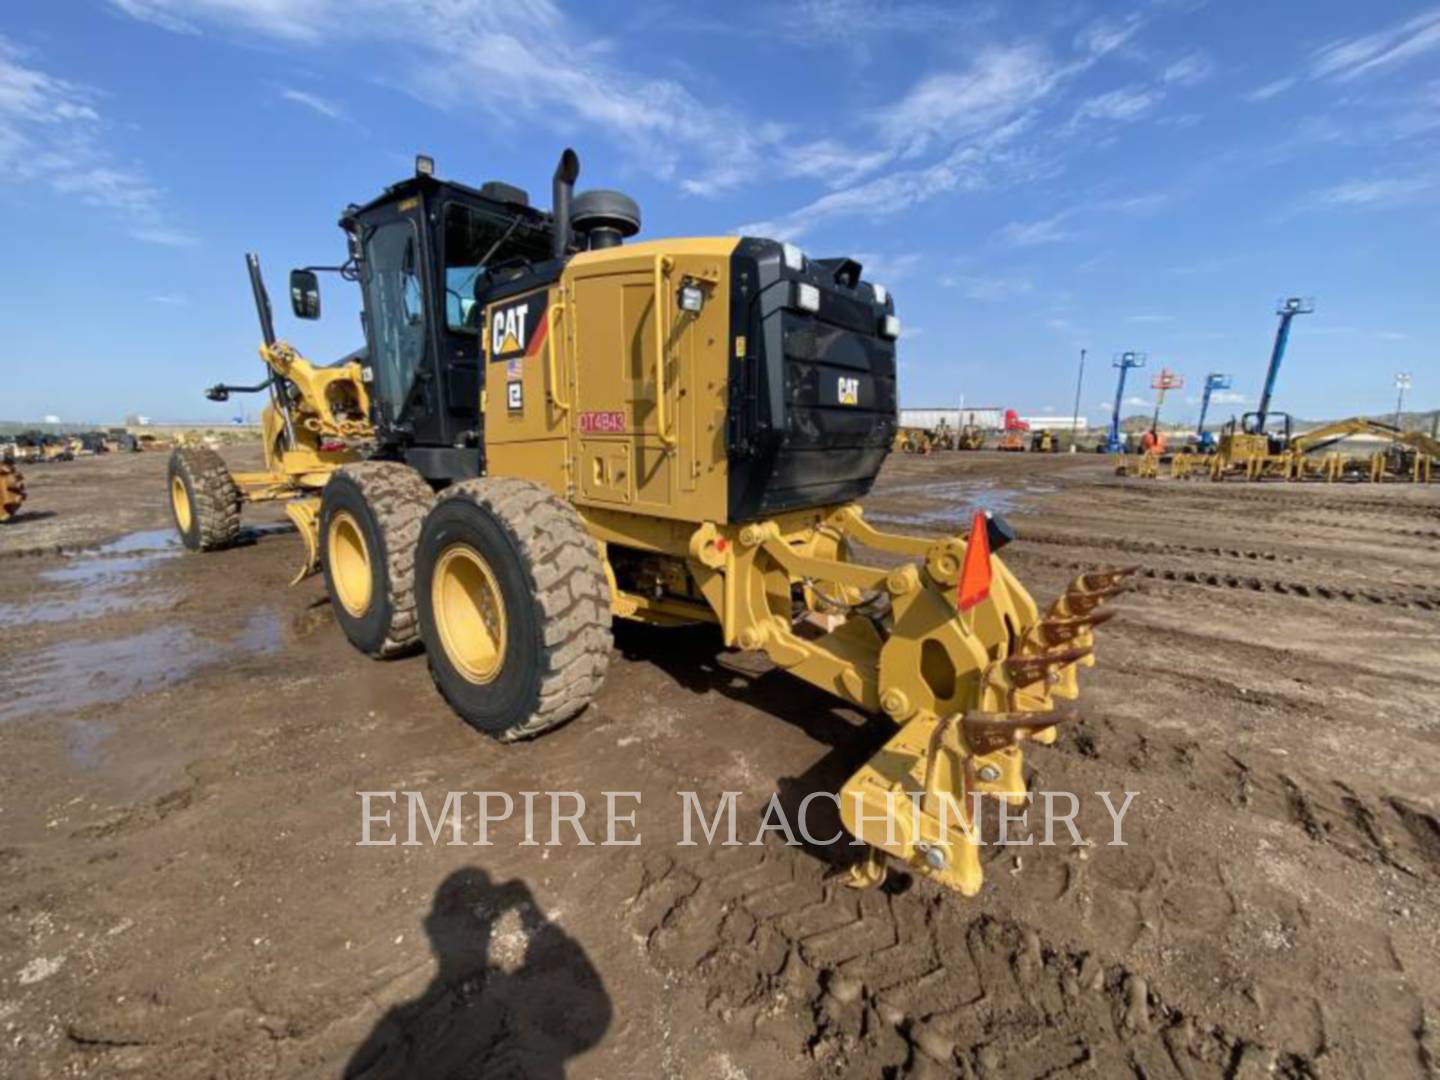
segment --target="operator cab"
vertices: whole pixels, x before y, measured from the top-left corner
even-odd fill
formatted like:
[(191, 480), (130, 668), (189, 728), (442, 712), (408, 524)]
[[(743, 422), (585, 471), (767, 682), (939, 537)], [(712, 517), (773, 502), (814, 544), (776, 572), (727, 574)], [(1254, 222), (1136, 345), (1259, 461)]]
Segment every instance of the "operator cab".
[[(563, 262), (553, 258), (551, 214), (531, 207), (525, 190), (492, 180), (478, 188), (434, 177), (433, 161), (421, 156), (414, 176), (390, 186), (369, 204), (347, 207), (338, 223), (348, 236), (350, 257), (341, 273), (361, 284), (368, 359), (365, 377), (373, 404), (375, 428), (389, 451), (436, 480), (480, 476), (484, 470), (483, 422), (479, 409), (484, 354), (479, 329), (486, 303), (537, 280), (554, 280)], [(319, 295), (313, 269), (291, 272), (291, 301), (296, 317), (315, 318), (319, 316)]]
[[(1289, 413), (1271, 411), (1263, 415), (1257, 412), (1245, 413), (1241, 420), (1241, 428), (1244, 434), (1264, 436), (1267, 441), (1269, 454), (1279, 454), (1288, 448), (1293, 432), (1293, 420)], [(1274, 421), (1283, 420), (1283, 430), (1268, 430)]]

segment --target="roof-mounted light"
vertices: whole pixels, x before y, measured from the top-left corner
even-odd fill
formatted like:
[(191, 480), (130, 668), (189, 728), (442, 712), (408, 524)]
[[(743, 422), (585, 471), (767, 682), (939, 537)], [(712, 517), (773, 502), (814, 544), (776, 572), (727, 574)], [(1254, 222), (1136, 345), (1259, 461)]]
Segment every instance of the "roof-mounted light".
[(415, 175), (420, 176), (433, 177), (435, 170), (435, 163), (433, 158), (427, 155), (417, 155), (415, 161)]
[(888, 290), (882, 285), (872, 283), (871, 287), (873, 292), (875, 302), (883, 306), (886, 304), (889, 298)]
[(803, 271), (805, 264), (805, 257), (803, 252), (797, 245), (787, 242), (782, 244), (782, 260), (786, 268), (797, 273)]
[(892, 314), (887, 314), (882, 319), (880, 328), (880, 332), (883, 337), (893, 340), (898, 339), (901, 333), (901, 323), (899, 318)]
[(818, 313), (820, 309), (820, 291), (814, 284), (800, 282), (795, 284), (794, 305), (801, 310), (813, 313)]

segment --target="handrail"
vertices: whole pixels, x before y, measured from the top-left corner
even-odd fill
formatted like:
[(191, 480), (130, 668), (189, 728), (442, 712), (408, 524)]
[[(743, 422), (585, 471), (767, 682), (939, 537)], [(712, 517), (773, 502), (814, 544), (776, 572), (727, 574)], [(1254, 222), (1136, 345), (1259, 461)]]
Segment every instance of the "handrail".
[(665, 373), (667, 330), (665, 323), (665, 313), (668, 307), (665, 298), (664, 277), (668, 269), (669, 257), (664, 255), (656, 255), (653, 266), (654, 315), (656, 346), (656, 419), (659, 438), (666, 447), (673, 448), (676, 444), (675, 436), (667, 428), (665, 403), (666, 398)]
[(559, 312), (567, 308), (563, 301), (557, 300), (548, 305), (546, 314), (547, 324), (547, 364), (549, 383), (549, 393), (551, 400), (556, 407), (565, 412), (570, 412), (571, 404), (561, 397), (559, 375), (557, 361), (557, 345), (555, 325)]

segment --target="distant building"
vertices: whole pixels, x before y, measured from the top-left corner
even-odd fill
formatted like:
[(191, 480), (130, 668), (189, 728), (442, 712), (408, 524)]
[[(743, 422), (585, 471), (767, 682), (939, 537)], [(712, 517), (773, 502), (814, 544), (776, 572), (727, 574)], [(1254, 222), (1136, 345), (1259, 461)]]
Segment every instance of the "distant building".
[(987, 430), (999, 430), (1003, 425), (1003, 407), (921, 407), (900, 409), (900, 424), (907, 427), (930, 428), (938, 427), (943, 420), (949, 427), (957, 429), (968, 425)]
[(1085, 431), (1088, 427), (1087, 419), (1083, 416), (1078, 418), (1049, 415), (1050, 416), (1030, 416), (1021, 418), (1027, 423), (1032, 431), (1047, 429), (1053, 431)]

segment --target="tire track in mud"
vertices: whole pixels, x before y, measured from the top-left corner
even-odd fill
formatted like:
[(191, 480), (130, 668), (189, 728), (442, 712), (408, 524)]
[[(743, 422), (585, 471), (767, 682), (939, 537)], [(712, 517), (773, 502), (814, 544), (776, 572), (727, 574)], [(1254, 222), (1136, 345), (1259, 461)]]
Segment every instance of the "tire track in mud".
[[(1198, 507), (1212, 513), (1221, 503), (1242, 502), (1267, 505), (1284, 511), (1298, 510), (1303, 511), (1315, 510), (1343, 514), (1440, 518), (1440, 507), (1397, 499), (1391, 500), (1358, 497), (1354, 499), (1317, 499), (1308, 494), (1304, 487), (1297, 486), (1283, 493), (1279, 490), (1245, 490), (1238, 482), (1202, 490), (1192, 489), (1182, 490), (1178, 497), (1190, 499)], [(1095, 482), (1088, 486), (1106, 491), (1107, 498), (1113, 498), (1116, 491), (1123, 491), (1148, 500), (1176, 497), (1176, 489), (1163, 483), (1159, 486), (1139, 486), (1133, 483)]]
[(1188, 787), (1230, 807), (1298, 828), (1310, 839), (1368, 867), (1386, 866), (1418, 881), (1440, 881), (1440, 816), (1393, 792), (1363, 792), (1341, 780), (1315, 777), (1302, 770), (1256, 764), (1254, 756), (1167, 734), (1127, 731), (1108, 719), (1080, 715), (1055, 744), (1057, 749), (1097, 761), (1118, 764), (1144, 774), (1168, 773), (1184, 781)]
[(1014, 1075), (1259, 1076), (1313, 1076), (1313, 1060), (1304, 1053), (1260, 1044), (1190, 1015), (1167, 1001), (1140, 973), (1094, 955), (1051, 946), (1024, 921), (976, 912), (947, 893), (918, 889), (896, 895), (883, 889), (851, 891), (821, 864), (779, 846), (704, 849), (688, 860), (661, 855), (648, 858), (628, 915), (649, 962), (673, 984), (694, 988), (727, 1024), (774, 1041), (800, 1061), (813, 1061), (818, 1074), (996, 1077)]
[[(1440, 613), (1440, 588), (1417, 586), (1399, 590), (1388, 590), (1365, 586), (1290, 579), (1269, 578), (1199, 569), (1151, 566), (1140, 564), (1131, 586), (1147, 592), (1143, 583), (1149, 581), (1267, 594), (1316, 600), (1360, 603)], [(1075, 573), (1091, 572), (1097, 568), (1093, 562), (1062, 560), (1028, 553), (1027, 562)]]
[(1091, 548), (1141, 554), (1180, 555), (1198, 555), (1249, 561), (1292, 565), (1308, 561), (1305, 557), (1269, 551), (1261, 551), (1226, 545), (1196, 545), (1142, 540), (1120, 537), (1101, 537), (1077, 533), (1048, 532), (1027, 530), (1019, 538), (1019, 543), (1032, 542), (1044, 545)]
[[(1376, 525), (1367, 527), (1369, 532), (1405, 538), (1432, 541), (1440, 541), (1440, 530), (1411, 528), (1403, 526)], [(1294, 516), (1291, 521), (1296, 524), (1319, 528), (1328, 528), (1347, 531), (1353, 537), (1353, 525), (1347, 522), (1339, 522), (1317, 515)]]

